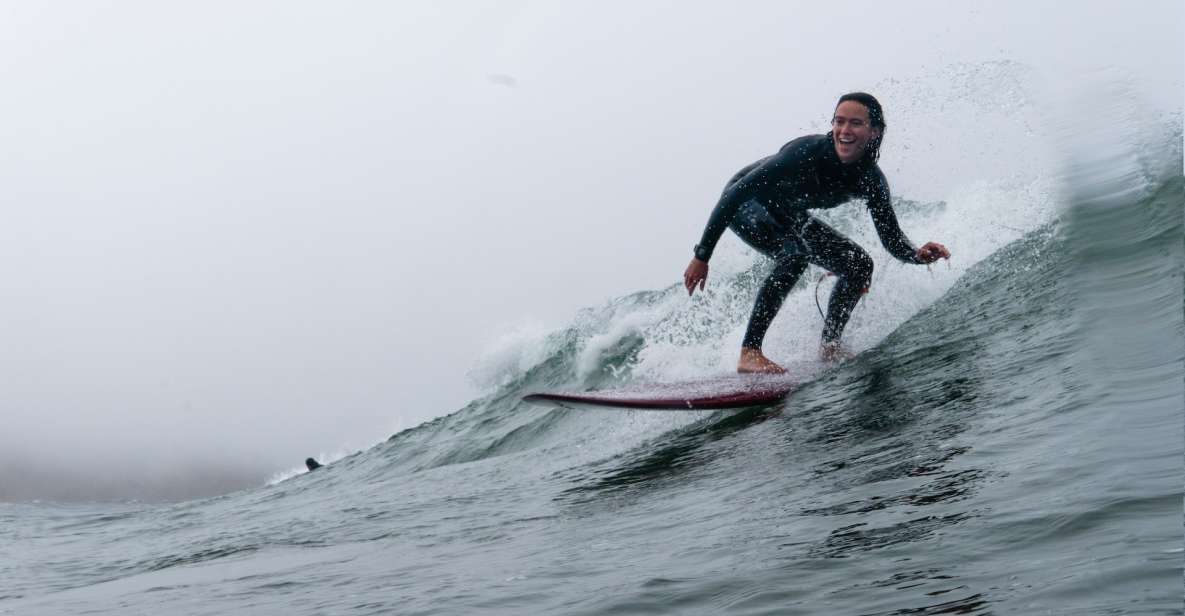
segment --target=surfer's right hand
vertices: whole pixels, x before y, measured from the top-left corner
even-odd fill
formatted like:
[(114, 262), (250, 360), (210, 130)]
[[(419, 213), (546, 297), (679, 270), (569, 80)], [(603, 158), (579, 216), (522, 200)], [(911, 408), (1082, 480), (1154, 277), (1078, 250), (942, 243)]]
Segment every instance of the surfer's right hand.
[(704, 289), (709, 269), (708, 263), (697, 258), (693, 258), (684, 273), (684, 284), (690, 297), (692, 295), (697, 285), (701, 291)]

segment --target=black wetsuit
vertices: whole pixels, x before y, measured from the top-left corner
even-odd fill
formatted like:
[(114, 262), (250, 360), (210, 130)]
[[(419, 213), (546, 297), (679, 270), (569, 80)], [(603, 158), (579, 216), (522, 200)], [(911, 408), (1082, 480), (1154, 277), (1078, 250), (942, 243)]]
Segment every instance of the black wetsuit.
[(848, 165), (838, 160), (831, 134), (806, 136), (787, 143), (775, 154), (745, 167), (729, 180), (695, 250), (695, 257), (707, 262), (725, 228), (731, 228), (744, 242), (776, 261), (776, 267), (760, 288), (743, 344), (747, 348), (760, 348), (769, 326), (788, 292), (811, 262), (836, 274), (840, 279), (831, 295), (822, 338), (824, 342), (838, 341), (854, 307), (870, 284), (873, 266), (870, 256), (859, 246), (807, 212), (811, 209), (830, 209), (855, 198), (865, 199), (880, 239), (887, 250), (899, 260), (917, 264), (916, 249), (902, 233), (890, 202), (890, 193), (884, 174), (868, 156)]

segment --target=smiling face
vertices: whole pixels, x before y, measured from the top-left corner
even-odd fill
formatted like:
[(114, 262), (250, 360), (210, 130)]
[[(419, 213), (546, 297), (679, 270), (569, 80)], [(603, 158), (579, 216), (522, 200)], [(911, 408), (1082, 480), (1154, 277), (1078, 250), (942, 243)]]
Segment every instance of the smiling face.
[(881, 129), (871, 126), (868, 107), (851, 99), (843, 102), (836, 107), (832, 121), (834, 139), (836, 152), (840, 160), (846, 164), (857, 162), (864, 156), (869, 142), (881, 135)]

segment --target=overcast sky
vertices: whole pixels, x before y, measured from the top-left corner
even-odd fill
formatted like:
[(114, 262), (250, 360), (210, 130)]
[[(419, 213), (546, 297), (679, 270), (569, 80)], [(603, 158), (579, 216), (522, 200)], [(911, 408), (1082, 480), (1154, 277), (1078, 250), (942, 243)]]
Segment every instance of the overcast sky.
[[(116, 2), (25, 2), (0, 5), (0, 221), (0, 497), (62, 495), (99, 477), (133, 480), (143, 495), (185, 496), (164, 484), (209, 491), (290, 468), (310, 454), (357, 449), (461, 406), (478, 392), (466, 374), (493, 340), (520, 326), (559, 327), (578, 309), (635, 291), (676, 283), (722, 184), (735, 170), (803, 133), (824, 131), (835, 98), (843, 92), (916, 79), (961, 63), (1018, 62), (1055, 81), (1105, 67), (1119, 69), (1157, 109), (1181, 109), (1184, 13), (1180, 2), (1035, 2), (951, 3), (659, 2)], [(916, 130), (891, 134), (896, 143), (970, 151), (949, 137), (975, 133), (917, 121), (934, 102), (901, 87), (887, 113), (911, 111)], [(934, 183), (906, 173), (893, 186), (902, 197), (940, 198)], [(127, 495), (117, 480), (97, 494)]]

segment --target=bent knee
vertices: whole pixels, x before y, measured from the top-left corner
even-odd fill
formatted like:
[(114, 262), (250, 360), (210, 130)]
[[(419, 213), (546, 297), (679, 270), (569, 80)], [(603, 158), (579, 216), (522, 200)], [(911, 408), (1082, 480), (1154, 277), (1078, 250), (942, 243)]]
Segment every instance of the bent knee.
[(866, 293), (870, 284), (874, 267), (874, 263), (870, 256), (863, 250), (850, 251), (845, 259), (846, 271), (841, 274), (850, 282), (856, 285)]

